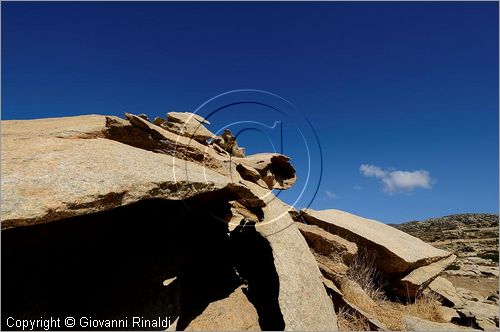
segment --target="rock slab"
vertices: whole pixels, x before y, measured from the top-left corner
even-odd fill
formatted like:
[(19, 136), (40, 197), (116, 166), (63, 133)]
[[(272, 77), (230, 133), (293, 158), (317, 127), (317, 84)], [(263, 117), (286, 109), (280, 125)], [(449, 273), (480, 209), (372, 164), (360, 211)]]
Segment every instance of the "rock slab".
[(452, 255), (435, 262), (425, 266), (420, 267), (410, 272), (408, 275), (401, 279), (396, 292), (400, 295), (405, 296), (412, 299), (419, 295), (440, 273), (444, 271), (445, 268), (455, 261), (457, 255)]
[(300, 211), (300, 216), (308, 223), (316, 225), (333, 234), (338, 235), (355, 243), (359, 246), (367, 248), (368, 252), (376, 257), (375, 264), (379, 271), (387, 277), (395, 277), (403, 275), (417, 268), (447, 257), (451, 255), (449, 252), (435, 248), (419, 239), (378, 221), (364, 218), (345, 212), (337, 210), (329, 210), (317, 211), (310, 209)]
[(462, 299), (453, 285), (450, 281), (440, 276), (439, 276), (430, 283), (428, 287), (430, 291), (431, 291), (440, 297), (444, 303), (453, 307), (463, 305), (463, 299)]

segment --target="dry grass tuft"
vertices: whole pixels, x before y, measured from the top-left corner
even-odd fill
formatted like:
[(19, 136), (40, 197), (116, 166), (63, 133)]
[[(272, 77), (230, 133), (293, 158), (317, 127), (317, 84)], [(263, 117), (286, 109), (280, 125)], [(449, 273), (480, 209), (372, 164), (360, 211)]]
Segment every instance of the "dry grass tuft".
[(423, 295), (416, 299), (416, 301), (412, 304), (404, 306), (408, 315), (413, 315), (425, 319), (436, 322), (446, 322), (441, 315), (438, 309), (441, 305), (436, 296), (429, 294), (427, 295)]
[(340, 331), (370, 331), (370, 327), (366, 319), (353, 311), (346, 308), (340, 308), (337, 314), (338, 325)]
[(438, 308), (440, 305), (436, 298), (430, 295), (424, 295), (416, 299), (414, 303), (406, 304), (398, 302), (384, 301), (379, 303), (378, 307), (374, 315), (380, 319), (390, 330), (405, 330), (404, 317), (407, 316), (413, 316), (436, 322), (446, 322), (439, 313)]
[[(414, 303), (405, 304), (395, 301), (390, 301), (385, 294), (383, 290), (380, 275), (375, 266), (374, 259), (365, 251), (360, 253), (350, 266), (347, 274), (347, 278), (358, 283), (365, 292), (373, 301), (355, 292), (350, 292), (343, 295), (351, 302), (375, 317), (389, 329), (396, 331), (400, 331), (405, 329), (404, 316), (415, 316), (424, 319), (436, 322), (445, 322), (439, 313), (438, 307), (442, 306), (433, 295), (423, 295), (417, 298)], [(349, 330), (354, 331), (369, 329), (366, 319), (350, 312), (344, 308), (340, 308), (338, 316), (339, 318), (339, 328), (345, 331)]]
[(347, 278), (359, 284), (369, 297), (376, 301), (381, 301), (386, 300), (385, 292), (384, 294), (380, 280), (380, 274), (375, 266), (375, 258), (369, 254), (365, 248), (363, 251), (359, 251), (354, 260), (349, 266), (349, 269), (347, 273)]

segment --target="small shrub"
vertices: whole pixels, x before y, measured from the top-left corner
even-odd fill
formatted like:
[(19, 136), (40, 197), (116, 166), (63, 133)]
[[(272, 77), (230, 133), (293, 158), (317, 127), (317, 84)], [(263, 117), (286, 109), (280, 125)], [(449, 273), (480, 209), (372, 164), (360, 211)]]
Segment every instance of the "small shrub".
[(463, 246), (459, 249), (463, 252), (474, 252), (474, 248), (470, 246), (466, 245)]
[(499, 253), (495, 251), (488, 251), (490, 252), (482, 253), (478, 254), (477, 256), (484, 259), (488, 259), (498, 263), (499, 261)]
[(460, 265), (452, 263), (453, 264), (451, 264), (444, 269), (446, 270), (460, 270), (461, 266), (460, 268)]
[(439, 235), (434, 235), (431, 241), (433, 242), (437, 242), (437, 241), (441, 240), (441, 236)]

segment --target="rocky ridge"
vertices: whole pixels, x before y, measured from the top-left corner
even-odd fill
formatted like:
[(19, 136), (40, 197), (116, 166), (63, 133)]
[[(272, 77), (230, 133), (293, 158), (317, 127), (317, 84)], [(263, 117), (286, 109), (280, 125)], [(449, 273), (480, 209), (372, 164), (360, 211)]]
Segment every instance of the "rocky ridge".
[[(2, 280), (9, 284), (2, 316), (39, 316), (43, 314), (83, 314), (110, 317), (142, 309), (149, 315), (168, 315), (179, 329), (189, 329), (192, 322), (196, 329), (220, 329), (215, 320), (202, 317), (224, 307), (255, 308), (245, 320), (228, 319), (225, 329), (234, 330), (246, 328), (276, 329), (337, 330), (337, 323), (333, 306), (323, 286), (319, 269), (303, 238), (290, 217), (287, 212), (288, 207), (273, 196), (269, 188), (292, 185), (295, 174), (288, 158), (265, 154), (249, 158), (249, 168), (257, 164), (260, 178), (254, 183), (241, 177), (237, 167), (245, 164), (245, 160), (237, 160), (229, 153), (216, 149), (197, 133), (203, 125), (196, 116), (176, 116), (175, 121), (199, 121), (196, 126), (180, 126), (189, 129), (180, 131), (152, 123), (145, 117), (126, 113), (126, 118), (95, 115), (48, 119), (2, 122), (2, 218), (3, 252), (8, 254)], [(54, 275), (58, 261), (85, 261), (91, 266), (100, 266), (110, 277), (127, 266), (120, 265), (109, 271), (104, 258), (117, 262), (139, 260), (148, 266), (138, 269), (107, 281), (111, 288), (103, 293), (118, 292), (134, 284), (145, 293), (120, 310), (124, 302), (113, 303), (116, 296), (108, 297), (94, 291), (107, 279), (97, 280), (87, 269), (67, 264), (65, 273)], [(61, 276), (71, 273), (82, 290), (80, 299), (67, 296), (75, 291)], [(107, 257), (122, 247), (123, 255)], [(177, 281), (164, 286), (164, 280), (173, 278)], [(149, 277), (140, 271), (154, 270)], [(150, 277), (158, 281), (138, 282)], [(108, 305), (101, 308), (94, 301)], [(245, 297), (237, 290), (242, 286)], [(38, 269), (37, 276), (29, 272)], [(154, 260), (166, 262), (158, 265)], [(51, 298), (43, 295), (46, 290)], [(244, 216), (256, 216), (253, 220)], [(197, 276), (204, 275), (202, 282)], [(157, 247), (161, 242), (165, 248)]]
[[(151, 120), (145, 115), (126, 114), (125, 118), (96, 115), (61, 118), (2, 122), (2, 277), (2, 316), (20, 316), (25, 317), (87, 315), (103, 319), (119, 318), (125, 315), (168, 316), (174, 324), (168, 330), (308, 330), (367, 329), (371, 330), (438, 329), (498, 329), (498, 315), (491, 304), (476, 301), (444, 278), (444, 272), (456, 259), (452, 252), (434, 247), (415, 237), (379, 222), (336, 210), (315, 211), (310, 209), (296, 211), (271, 194), (273, 189), (286, 190), (295, 183), (296, 173), (287, 156), (265, 153), (247, 156), (228, 130), (219, 137), (206, 128), (210, 123), (202, 117), (191, 113), (171, 112), (164, 118)], [(416, 309), (426, 307), (440, 313), (423, 313)], [(354, 316), (361, 325), (350, 325)], [(434, 301), (419, 304), (432, 296)]]

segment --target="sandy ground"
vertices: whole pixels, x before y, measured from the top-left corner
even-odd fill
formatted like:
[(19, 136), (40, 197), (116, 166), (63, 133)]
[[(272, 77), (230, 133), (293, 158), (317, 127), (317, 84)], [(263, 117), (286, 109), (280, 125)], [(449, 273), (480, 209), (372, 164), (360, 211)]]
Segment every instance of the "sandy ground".
[(486, 297), (492, 294), (497, 294), (499, 287), (499, 279), (496, 277), (484, 277), (476, 278), (472, 277), (456, 276), (452, 276), (448, 275), (444, 277), (449, 280), (455, 287), (459, 287), (471, 290), (476, 292), (480, 294), (481, 296)]

